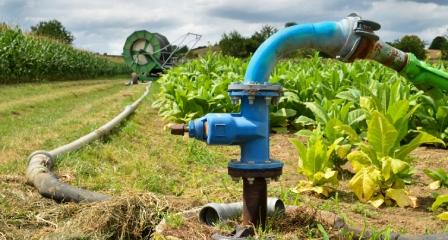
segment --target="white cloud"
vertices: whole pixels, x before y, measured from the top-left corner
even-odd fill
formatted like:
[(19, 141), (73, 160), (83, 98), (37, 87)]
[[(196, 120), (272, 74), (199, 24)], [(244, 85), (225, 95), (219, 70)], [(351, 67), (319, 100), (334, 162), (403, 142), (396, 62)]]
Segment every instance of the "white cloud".
[(134, 31), (144, 29), (165, 35), (171, 41), (188, 32), (195, 32), (203, 35), (200, 45), (217, 42), (223, 33), (236, 30), (245, 35), (250, 35), (264, 24), (270, 24), (281, 28), (285, 22), (294, 21), (301, 23), (329, 20), (338, 20), (352, 12), (356, 12), (365, 18), (377, 21), (382, 25), (379, 35), (387, 41), (391, 41), (405, 34), (417, 34), (429, 43), (437, 35), (444, 33), (448, 25), (448, 5), (442, 5), (443, 0), (417, 0), (413, 1), (393, 0), (361, 0), (357, 1), (341, 0), (326, 1), (322, 0), (280, 0), (276, 1), (266, 0), (257, 1), (231, 0), (195, 0), (191, 1), (173, 0), (153, 0), (149, 1), (139, 0), (128, 1), (120, 0), (79, 0), (75, 1), (61, 0), (0, 0), (0, 20), (19, 25), (27, 29), (41, 20), (59, 19), (76, 38), (74, 43), (77, 47), (97, 52), (106, 52), (114, 54), (120, 54), (126, 37)]

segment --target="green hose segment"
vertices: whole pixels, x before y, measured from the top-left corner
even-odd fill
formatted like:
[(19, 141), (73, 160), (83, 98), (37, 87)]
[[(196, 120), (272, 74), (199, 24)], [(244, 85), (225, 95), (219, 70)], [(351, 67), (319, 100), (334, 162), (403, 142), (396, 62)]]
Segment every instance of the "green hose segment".
[(400, 71), (400, 75), (401, 74), (420, 88), (427, 89), (433, 87), (438, 88), (442, 90), (448, 91), (448, 73), (441, 70), (436, 69), (430, 66), (424, 62), (417, 59), (414, 54), (408, 52), (408, 60), (406, 66)]

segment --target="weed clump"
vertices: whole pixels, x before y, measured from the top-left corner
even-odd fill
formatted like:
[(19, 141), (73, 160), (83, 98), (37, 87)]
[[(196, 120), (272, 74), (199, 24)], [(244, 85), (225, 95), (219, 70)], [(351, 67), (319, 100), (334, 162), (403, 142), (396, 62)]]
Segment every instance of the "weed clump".
[(168, 209), (168, 203), (164, 200), (151, 193), (141, 193), (113, 198), (112, 200), (107, 201), (81, 205), (77, 212), (62, 226), (52, 233), (46, 238), (53, 239), (74, 239), (82, 238), (97, 239), (150, 239), (155, 227), (161, 220)]

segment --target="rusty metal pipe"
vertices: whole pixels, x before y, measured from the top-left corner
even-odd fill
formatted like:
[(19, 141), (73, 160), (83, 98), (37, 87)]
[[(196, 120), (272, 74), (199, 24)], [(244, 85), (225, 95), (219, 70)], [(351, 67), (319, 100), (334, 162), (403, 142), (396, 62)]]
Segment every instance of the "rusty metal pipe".
[(265, 229), (267, 213), (267, 184), (265, 178), (256, 178), (252, 179), (248, 178), (243, 178), (243, 225), (253, 225), (257, 227), (261, 226), (262, 229)]

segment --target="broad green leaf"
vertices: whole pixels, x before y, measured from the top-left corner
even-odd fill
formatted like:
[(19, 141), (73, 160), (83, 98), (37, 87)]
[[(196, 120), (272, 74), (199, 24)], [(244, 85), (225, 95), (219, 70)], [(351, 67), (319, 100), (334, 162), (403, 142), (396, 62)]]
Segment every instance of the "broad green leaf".
[(314, 133), (310, 130), (306, 129), (303, 129), (299, 131), (294, 134), (298, 136), (301, 137), (309, 137)]
[(365, 167), (358, 171), (354, 177), (350, 180), (349, 184), (351, 188), (355, 194), (361, 202), (365, 202), (369, 201), (374, 194), (378, 191), (379, 187), (380, 174), (381, 174), (378, 170), (373, 167)]
[(356, 143), (360, 142), (360, 139), (358, 135), (354, 129), (348, 125), (344, 124), (338, 124), (340, 125), (336, 125), (334, 128), (341, 133), (348, 136), (351, 143)]
[(364, 168), (369, 166), (372, 164), (371, 160), (367, 154), (361, 151), (354, 151), (347, 155), (347, 158), (350, 162), (355, 172), (358, 172)]
[(391, 118), (394, 125), (397, 121), (405, 116), (409, 109), (409, 104), (408, 100), (399, 100), (399, 101), (391, 103), (393, 105), (390, 105), (387, 111), (387, 113)]
[[(299, 168), (303, 168), (304, 166), (303, 162), (304, 160), (307, 156), (307, 150), (303, 143), (298, 139), (294, 138), (289, 138), (289, 140), (296, 148), (298, 152), (299, 158), (298, 164)], [(308, 173), (311, 174), (311, 173), (312, 172)]]
[(335, 140), (339, 135), (339, 133), (335, 128), (335, 126), (337, 126), (341, 124), (341, 123), (338, 119), (332, 118), (328, 120), (325, 126), (325, 135), (327, 139), (331, 142)]
[(395, 145), (398, 146), (399, 146), (402, 139), (408, 134), (408, 130), (409, 120), (410, 118), (419, 107), (421, 105), (415, 105), (411, 110), (407, 112), (405, 116), (397, 120), (394, 124), (394, 125), (398, 132), (398, 137), (397, 137)]
[(377, 111), (374, 111), (368, 124), (368, 128), (367, 137), (369, 144), (372, 145), (376, 152), (379, 157), (388, 156), (395, 143), (398, 133), (393, 124), (392, 125), (384, 115)]
[(427, 143), (439, 143), (443, 145), (444, 146), (445, 145), (443, 141), (443, 140), (440, 139), (429, 134), (425, 132), (420, 132), (412, 141), (405, 145), (401, 146), (395, 154), (395, 158), (402, 159), (402, 160), (406, 158), (409, 154), (411, 152), (422, 144)]
[(324, 109), (318, 104), (314, 102), (305, 102), (306, 107), (312, 111), (316, 118), (320, 119), (321, 122), (326, 123), (329, 119), (329, 118)]
[(282, 134), (286, 134), (288, 133), (288, 129), (285, 127), (272, 127), (272, 130), (276, 133)]
[(438, 215), (437, 214), (437, 218), (444, 221), (448, 221), (448, 212), (444, 212)]
[(441, 195), (437, 196), (436, 200), (434, 202), (431, 207), (432, 211), (434, 211), (438, 209), (442, 204), (448, 203), (448, 194), (443, 194), (445, 195)]
[(365, 112), (361, 109), (356, 109), (354, 110), (349, 112), (348, 115), (347, 123), (351, 126), (351, 125), (356, 124), (365, 120), (366, 118)]
[(299, 116), (295, 121), (294, 119), (294, 123), (297, 124), (301, 125), (302, 126), (315, 125), (316, 123), (317, 122), (312, 119), (305, 116)]
[(412, 202), (408, 195), (408, 193), (403, 189), (395, 189), (391, 188), (387, 190), (386, 189), (386, 193), (385, 197), (388, 198), (392, 199), (396, 202), (399, 207), (404, 207), (413, 205), (412, 204)]
[(282, 108), (277, 111), (271, 114), (278, 117), (280, 117), (289, 118), (294, 116), (298, 113), (295, 110), (291, 109)]
[(448, 186), (448, 176), (447, 172), (443, 169), (441, 168), (439, 168), (435, 170), (425, 169), (423, 170), (425, 174), (431, 178), (433, 180), (435, 180), (435, 182), (431, 183), (430, 186), (431, 189), (435, 188), (436, 189), (440, 188), (443, 184), (443, 186)]
[(448, 118), (448, 106), (441, 106), (437, 108), (436, 117), (437, 120), (442, 121), (446, 121)]

